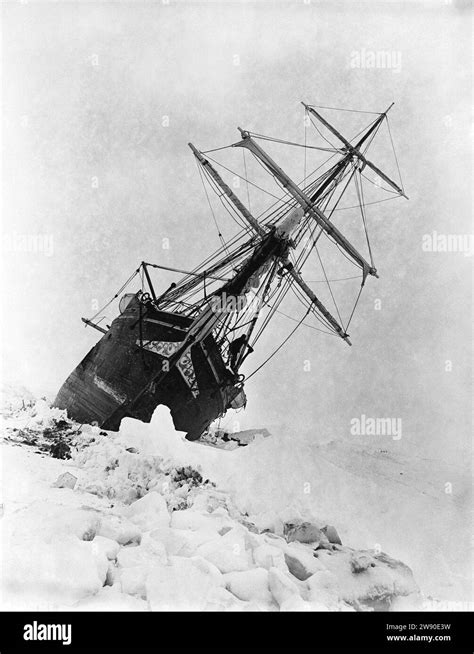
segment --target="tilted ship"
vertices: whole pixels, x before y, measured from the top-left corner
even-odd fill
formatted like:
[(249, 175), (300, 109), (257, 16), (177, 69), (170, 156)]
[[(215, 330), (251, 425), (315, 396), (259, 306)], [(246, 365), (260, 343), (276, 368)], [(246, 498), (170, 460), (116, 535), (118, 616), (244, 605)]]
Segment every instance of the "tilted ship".
[[(215, 193), (241, 228), (229, 241), (223, 242), (220, 248), (191, 272), (143, 262), (132, 274), (142, 280), (142, 286), (136, 293), (125, 293), (119, 302), (119, 314), (106, 329), (92, 318), (82, 321), (103, 333), (102, 337), (65, 381), (54, 402), (55, 406), (66, 409), (70, 417), (82, 423), (94, 423), (107, 430), (118, 430), (122, 419), (128, 416), (149, 423), (157, 405), (168, 406), (176, 429), (185, 432), (188, 440), (206, 440), (211, 423), (230, 410), (246, 406), (242, 367), (290, 289), (304, 306), (305, 312), (290, 335), (308, 319), (315, 318), (319, 328), (350, 344), (347, 328), (353, 313), (345, 325), (328, 310), (301, 272), (305, 261), (318, 250), (319, 238), (328, 239), (357, 269), (360, 285), (359, 296), (368, 276), (378, 277), (366, 232), (370, 255), (367, 260), (342, 233), (333, 217), (351, 182), (357, 186), (364, 230), (367, 226), (362, 188), (364, 170), (370, 170), (379, 187), (396, 197), (405, 196), (402, 183), (396, 183), (367, 158), (366, 152), (389, 112), (371, 112), (375, 117), (354, 138), (346, 139), (322, 114), (319, 106), (304, 103), (305, 121), (337, 140), (336, 146), (325, 136), (325, 147), (310, 146), (256, 134), (239, 128), (241, 139), (227, 147), (241, 149), (256, 160), (282, 191), (282, 197), (257, 217), (237, 196), (217, 170), (218, 162), (210, 155), (221, 148), (202, 152), (190, 143), (203, 182)], [(328, 155), (327, 165), (317, 167), (297, 185), (262, 147), (262, 140), (318, 150)], [(154, 268), (183, 274), (163, 292), (156, 294), (150, 273)]]

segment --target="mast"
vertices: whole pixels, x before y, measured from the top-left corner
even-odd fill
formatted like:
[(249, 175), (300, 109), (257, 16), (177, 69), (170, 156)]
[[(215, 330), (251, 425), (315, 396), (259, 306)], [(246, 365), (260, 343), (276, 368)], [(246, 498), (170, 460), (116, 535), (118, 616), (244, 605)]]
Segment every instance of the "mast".
[(391, 104), (386, 111), (382, 113), (375, 123), (359, 143), (355, 146), (350, 143), (347, 139), (311, 106), (302, 102), (302, 103), (306, 110), (314, 116), (330, 131), (344, 144), (346, 149), (350, 154), (355, 156), (371, 169), (397, 192), (407, 199), (408, 198), (402, 189), (382, 171), (370, 161), (366, 159), (364, 155), (360, 152), (359, 148), (363, 141), (379, 126), (394, 103)]
[(257, 234), (262, 237), (266, 235), (265, 231), (254, 217), (227, 185), (210, 163), (192, 143), (188, 143), (195, 156), (201, 164), (210, 174), (223, 191)]
[(283, 237), (278, 236), (277, 230), (273, 230), (272, 232), (268, 233), (263, 241), (255, 250), (253, 255), (231, 281), (228, 282), (215, 293), (216, 296), (225, 293), (233, 295), (239, 295), (243, 290), (247, 281), (265, 262), (274, 258), (282, 263), (283, 266), (315, 306), (341, 338), (351, 345), (348, 336), (342, 327), (321, 302), (316, 295), (304, 281), (300, 274), (294, 269), (293, 265), (287, 258), (290, 245), (289, 240)]
[[(302, 103), (308, 111), (327, 127), (342, 143), (344, 147), (339, 150), (342, 155), (341, 159), (328, 171), (319, 187), (309, 193), (296, 184), (289, 176), (260, 146), (248, 131), (239, 128), (243, 140), (230, 147), (244, 147), (251, 151), (254, 155), (296, 201), (306, 214), (312, 217), (324, 232), (362, 268), (363, 285), (368, 274), (378, 277), (377, 271), (339, 230), (316, 204), (333, 184), (337, 182), (346, 169), (355, 159), (361, 162), (361, 168), (367, 165), (388, 184), (399, 193), (406, 196), (401, 188), (365, 157), (361, 150), (362, 145), (377, 131), (393, 104), (384, 112), (378, 115), (376, 119), (365, 131), (354, 145), (350, 142), (311, 106)], [(253, 254), (235, 276), (213, 294), (218, 295), (225, 293), (240, 295), (249, 276), (255, 272), (268, 260), (280, 261), (294, 282), (303, 292), (331, 328), (344, 340), (351, 345), (346, 331), (326, 308), (293, 265), (288, 259), (288, 247), (291, 243), (290, 239), (284, 241), (275, 229), (270, 232), (262, 226), (227, 185), (204, 155), (190, 142), (190, 147), (199, 163), (233, 204), (253, 230), (262, 240), (255, 248)]]
[(283, 265), (294, 280), (303, 291), (311, 300), (312, 304), (314, 304), (320, 312), (326, 319), (343, 340), (344, 340), (350, 345), (352, 345), (347, 334), (337, 321), (321, 302), (313, 291), (306, 283), (299, 273), (295, 270), (293, 265), (290, 261), (283, 264)]
[(245, 147), (251, 151), (267, 168), (299, 203), (303, 209), (311, 215), (325, 232), (335, 240), (346, 252), (350, 256), (356, 261), (363, 270), (364, 279), (369, 274), (377, 276), (377, 272), (352, 245), (326, 216), (322, 212), (319, 208), (315, 206), (311, 198), (295, 183), (291, 179), (251, 137), (249, 133), (239, 128), (244, 139), (238, 143), (233, 147)]
[[(351, 160), (352, 156), (352, 152), (347, 152), (344, 157), (337, 162), (333, 168), (331, 173), (324, 182), (311, 196), (311, 201), (315, 202), (337, 177), (347, 166)], [(360, 139), (355, 146), (351, 146), (353, 150), (357, 149), (357, 151), (373, 132), (377, 129), (390, 108), (390, 106), (385, 113), (380, 115), (378, 119), (374, 123)], [(307, 108), (307, 104), (303, 106)], [(326, 120), (324, 124), (328, 124)]]

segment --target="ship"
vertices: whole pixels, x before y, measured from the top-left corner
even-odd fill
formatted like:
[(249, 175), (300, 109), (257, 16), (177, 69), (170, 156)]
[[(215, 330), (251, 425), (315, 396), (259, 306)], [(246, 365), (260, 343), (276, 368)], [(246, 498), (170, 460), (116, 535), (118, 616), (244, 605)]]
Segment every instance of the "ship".
[[(324, 109), (337, 109), (302, 102), (306, 129), (314, 127), (323, 139), (321, 146), (305, 143), (287, 141), (238, 128), (240, 135), (235, 143), (210, 150), (200, 150), (189, 142), (208, 201), (211, 190), (239, 228), (234, 235), (225, 241), (219, 229), (220, 244), (217, 250), (191, 270), (142, 261), (126, 282), (138, 277), (140, 289), (126, 293), (126, 284), (112, 297), (118, 301), (118, 315), (105, 327), (96, 316), (82, 319), (84, 323), (102, 333), (101, 338), (63, 383), (53, 405), (67, 411), (68, 416), (80, 423), (94, 424), (105, 430), (117, 431), (125, 416), (149, 423), (157, 406), (164, 405), (169, 408), (176, 431), (185, 432), (188, 441), (211, 442), (239, 440), (211, 427), (231, 409), (244, 409), (247, 403), (245, 384), (251, 375), (244, 375), (248, 360), (256, 350), (258, 339), (270, 325), (290, 291), (304, 307), (302, 316), (286, 316), (296, 322), (290, 333), (252, 374), (261, 369), (286, 343), (294, 331), (314, 319), (316, 330), (336, 336), (350, 346), (348, 327), (367, 277), (378, 277), (369, 241), (363, 187), (369, 170), (376, 186), (390, 194), (390, 199), (406, 196), (401, 178), (397, 183), (370, 160), (367, 152), (393, 104), (382, 112), (358, 112), (372, 115), (355, 137), (345, 138), (324, 113)], [(328, 308), (304, 274), (303, 267), (308, 258), (319, 254), (319, 244), (325, 239), (355, 267), (358, 291), (354, 307), (347, 322)], [(235, 191), (224, 177), (224, 168), (215, 160), (216, 153), (226, 149), (239, 150), (259, 165), (281, 192), (276, 201), (258, 214)], [(315, 151), (328, 159), (297, 183), (285, 170), (285, 162), (277, 163), (268, 150), (271, 142)], [(344, 222), (336, 212), (351, 185), (358, 191), (358, 208), (367, 240), (368, 253), (363, 253), (344, 234)], [(152, 276), (158, 269), (177, 276), (162, 292), (157, 293)], [(331, 280), (323, 273), (332, 297)], [(249, 178), (241, 174), (248, 190)]]

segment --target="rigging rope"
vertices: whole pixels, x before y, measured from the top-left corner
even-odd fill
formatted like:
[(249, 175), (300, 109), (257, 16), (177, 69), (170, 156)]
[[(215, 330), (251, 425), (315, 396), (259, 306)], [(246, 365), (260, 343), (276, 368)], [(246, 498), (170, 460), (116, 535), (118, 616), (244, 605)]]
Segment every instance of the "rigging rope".
[(303, 119), (304, 127), (304, 144), (305, 148), (304, 153), (304, 166), (303, 177), (303, 181), (306, 180), (307, 157), (306, 144), (307, 146), (307, 116), (308, 112), (306, 108), (304, 110), (304, 121)]
[(233, 143), (228, 145), (219, 147), (218, 148), (210, 149), (206, 151), (202, 151), (201, 150), (202, 154), (207, 154), (212, 152), (221, 151), (219, 150), (229, 149), (237, 145), (237, 143)]
[(277, 143), (310, 149), (327, 152), (341, 153), (343, 149), (339, 148), (322, 148), (317, 146), (305, 145), (303, 144), (276, 138), (277, 137), (272, 137), (255, 133), (256, 132), (249, 132), (250, 135), (255, 138), (260, 140), (264, 140)]
[[(250, 227), (244, 222), (243, 222), (242, 218), (228, 197), (220, 188), (217, 183), (207, 170), (205, 170), (210, 185), (214, 190), (224, 208), (233, 220), (237, 223), (240, 228), (244, 230), (248, 233), (250, 231)], [(231, 209), (234, 213), (229, 210), (229, 206)]]
[(226, 244), (220, 231), (210, 199), (208, 193), (204, 180), (202, 173), (202, 167), (198, 162), (197, 164), (201, 180), (210, 209), (211, 211), (218, 235), (225, 250), (228, 255), (228, 252)]
[[(265, 166), (257, 155), (253, 151), (252, 153), (254, 158), (260, 166), (267, 174), (270, 173), (272, 178), (278, 189), (282, 188), (281, 184), (272, 171), (271, 171)], [(280, 201), (284, 202), (289, 205), (291, 205), (294, 203), (294, 199), (292, 195), (283, 187), (285, 193), (280, 200)], [(288, 200), (284, 201), (285, 194), (288, 198)]]
[(342, 326), (342, 320), (337, 303), (336, 302), (331, 286), (327, 277), (325, 269), (317, 247), (316, 245), (315, 248), (325, 279), (335, 307), (339, 320)]
[[(335, 337), (338, 335), (334, 332), (331, 332), (323, 330), (308, 323), (303, 322), (302, 325), (310, 328), (323, 334)], [(288, 315), (280, 310), (275, 311), (281, 315), (295, 322), (299, 322), (298, 321), (297, 319), (293, 317)]]
[[(402, 196), (398, 195), (397, 195), (393, 197), (386, 198), (379, 200), (366, 203), (365, 204), (366, 208), (368, 206), (394, 200)], [(351, 209), (359, 208), (359, 205), (352, 205), (354, 206), (342, 207), (335, 209), (332, 210), (334, 211), (341, 211)]]
[(260, 187), (256, 184), (250, 181), (251, 180), (246, 180), (245, 178), (234, 171), (230, 169), (223, 164), (211, 157), (209, 157), (209, 159), (229, 172), (234, 175), (254, 186), (260, 190), (261, 191), (269, 195), (277, 200), (281, 200), (279, 198), (270, 192)]
[(363, 287), (361, 284), (358, 294), (353, 308), (348, 321), (345, 327), (345, 331), (347, 334), (347, 331), (353, 316), (358, 303), (362, 292)]
[[(288, 289), (291, 284), (287, 279), (283, 279), (277, 287), (271, 297), (266, 304), (267, 307), (269, 307), (269, 312), (265, 317), (262, 324), (259, 329), (252, 343), (252, 347), (258, 341), (272, 318), (277, 308), (281, 302), (288, 291)], [(277, 294), (277, 297), (273, 305), (269, 305), (270, 300)]]
[(367, 244), (370, 257), (371, 265), (373, 267), (375, 267), (368, 233), (365, 212), (365, 208), (363, 191), (361, 174), (359, 168), (359, 180), (355, 176), (355, 184), (360, 205), (361, 213)]
[(310, 116), (310, 120), (313, 125), (322, 138), (330, 145), (332, 149), (337, 150), (337, 149), (322, 133), (318, 127), (314, 122), (312, 118)]
[(117, 298), (134, 278), (134, 277), (140, 273), (141, 265), (128, 279), (111, 299), (108, 303), (107, 303), (100, 309), (89, 320), (92, 321), (103, 311)]
[(292, 285), (291, 289), (299, 301), (305, 306), (309, 305), (309, 309), (317, 320), (325, 327), (331, 331), (337, 333), (335, 329), (325, 316), (322, 315), (317, 312), (317, 309), (309, 299), (297, 285)]
[[(352, 276), (343, 278), (335, 279), (331, 279), (328, 281), (333, 282), (337, 282), (349, 280), (358, 279), (362, 279), (362, 275), (358, 275), (356, 276)], [(327, 280), (307, 280), (307, 283), (326, 283)]]
[(249, 188), (248, 178), (246, 161), (245, 152), (245, 148), (242, 148), (243, 159), (244, 163), (244, 167), (246, 183), (247, 192), (248, 206), (250, 212), (251, 210), (251, 206)]
[(395, 191), (392, 189), (388, 189), (383, 186), (375, 181), (373, 180), (372, 180), (361, 172), (362, 177), (363, 177), (369, 182), (377, 188), (392, 194), (393, 195), (397, 197), (400, 195), (397, 191)]
[(358, 113), (372, 114), (380, 116), (381, 112), (366, 111), (350, 109), (346, 109), (334, 107), (330, 107), (319, 105), (308, 105), (310, 106), (323, 109), (334, 110), (349, 112)]
[[(305, 147), (304, 160), (304, 176), (302, 184), (314, 177), (319, 169), (328, 164), (342, 150), (333, 147), (329, 140), (323, 135), (312, 119), (311, 122), (321, 137), (330, 145), (332, 149), (307, 146), (307, 129), (308, 125), (305, 119), (304, 124), (304, 145), (255, 133), (251, 134), (257, 138), (293, 146)], [(250, 251), (255, 245), (255, 237), (246, 243), (242, 250), (237, 246), (248, 233), (249, 227), (244, 227), (227, 245), (225, 242), (220, 231), (200, 170), (201, 177), (209, 204), (223, 247), (218, 249), (215, 254), (211, 255), (204, 264), (200, 264), (197, 270), (212, 261), (218, 261), (208, 272), (219, 270), (232, 272), (232, 268), (245, 256), (244, 251)], [(267, 226), (274, 223), (290, 209), (299, 204), (285, 192), (280, 198), (249, 180), (246, 161), (245, 150), (243, 150), (244, 177), (210, 156), (209, 159), (240, 179), (245, 180), (247, 191), (247, 198), (250, 206), (250, 199), (249, 184), (268, 195), (276, 200), (273, 204), (257, 216), (261, 221), (262, 225)], [(328, 187), (318, 202), (319, 206), (325, 210), (331, 205), (330, 216), (336, 211), (351, 209), (357, 207), (337, 207), (355, 171), (354, 170), (345, 172), (342, 168), (341, 175), (336, 178), (337, 183)], [(276, 298), (271, 307), (269, 313), (265, 318), (262, 327), (264, 329), (274, 314), (278, 311), (278, 307), (291, 287), (298, 298), (307, 306), (308, 301), (299, 288), (294, 288), (287, 278), (283, 278), (285, 283), (280, 282), (268, 301), (272, 301), (276, 295)], [(187, 281), (185, 277), (179, 286), (173, 292), (174, 304), (180, 305), (180, 298), (192, 299), (200, 290), (202, 285), (202, 279)], [(241, 216), (230, 200), (221, 192), (212, 176), (204, 169), (211, 187), (217, 194), (225, 209), (241, 228)], [(362, 217), (370, 254), (372, 261), (372, 255), (368, 235), (365, 213), (366, 206), (394, 199), (399, 195), (395, 194), (391, 197), (365, 204), (362, 180), (355, 179)], [(307, 176), (307, 148), (334, 153)], [(334, 168), (333, 167), (303, 187), (306, 192), (312, 194), (324, 181)], [(358, 132), (351, 140), (352, 141), (372, 126), (382, 115), (378, 112), (369, 112), (316, 105), (311, 105), (327, 109), (349, 111), (356, 113), (370, 113), (378, 116), (369, 125)], [(319, 251), (317, 251), (325, 279), (315, 281), (327, 284), (340, 320), (341, 318), (329, 281), (342, 281), (351, 277), (342, 278), (337, 280), (329, 280), (323, 265)], [(308, 227), (310, 220), (303, 220), (298, 232), (299, 240), (303, 237)], [(351, 172), (343, 190), (335, 202), (334, 197), (340, 183)], [(367, 141), (366, 146), (360, 150), (366, 152), (381, 125), (378, 125)], [(311, 303), (308, 310), (312, 312), (322, 324), (326, 324), (317, 312), (316, 307)], [(315, 226), (312, 231), (312, 238), (318, 232), (313, 247), (322, 233), (321, 229)], [(231, 148), (237, 144), (233, 144), (206, 151), (203, 154)], [(355, 267), (360, 268), (347, 255), (341, 248), (338, 243), (334, 243), (341, 252)], [(305, 262), (309, 254), (302, 252), (298, 257), (298, 262)], [(257, 162), (268, 175), (268, 171), (258, 157)], [(218, 260), (222, 255), (224, 251), (228, 255), (224, 262)], [(351, 320), (360, 295), (360, 291), (349, 320)], [(392, 194), (390, 190), (375, 184), (375, 185)], [(261, 334), (263, 330), (258, 330), (257, 339)], [(395, 158), (396, 153), (391, 139)], [(274, 181), (278, 184), (277, 179), (272, 175)], [(372, 180), (365, 178), (373, 184)], [(309, 113), (305, 108), (305, 114)], [(360, 188), (356, 183), (360, 182)], [(335, 242), (328, 238), (329, 242)], [(359, 275), (352, 278), (360, 278)], [(330, 325), (324, 325), (330, 329)], [(243, 322), (239, 319), (237, 323)], [(359, 171), (361, 176), (365, 176)]]
[(402, 189), (403, 192), (404, 190), (404, 186), (398, 161), (398, 159), (395, 148), (393, 140), (389, 122), (388, 116), (386, 116), (386, 121), (389, 135), (394, 155), (397, 168), (400, 181), (400, 185)]
[(248, 376), (246, 378), (246, 382), (252, 377), (264, 366), (268, 363), (286, 343), (291, 337), (303, 322), (306, 317), (310, 311), (310, 307), (305, 315), (301, 319), (295, 327), (279, 346), (274, 351), (265, 361)]

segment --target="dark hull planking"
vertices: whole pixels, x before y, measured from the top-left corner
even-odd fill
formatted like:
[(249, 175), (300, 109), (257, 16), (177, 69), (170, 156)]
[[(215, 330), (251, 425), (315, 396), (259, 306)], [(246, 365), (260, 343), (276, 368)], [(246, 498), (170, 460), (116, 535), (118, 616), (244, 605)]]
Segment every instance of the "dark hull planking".
[(212, 334), (195, 343), (175, 365), (169, 364), (182, 343), (193, 320), (182, 315), (158, 311), (150, 305), (144, 307), (135, 298), (112, 323), (108, 331), (64, 382), (53, 405), (67, 410), (69, 416), (80, 423), (94, 423), (107, 430), (118, 431), (122, 418), (129, 416), (149, 423), (156, 407), (160, 404), (169, 406), (176, 430), (187, 432), (190, 439), (198, 438), (211, 422), (224, 413), (236, 399), (242, 389), (235, 385), (235, 378), (225, 365)]

